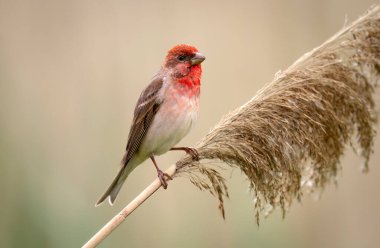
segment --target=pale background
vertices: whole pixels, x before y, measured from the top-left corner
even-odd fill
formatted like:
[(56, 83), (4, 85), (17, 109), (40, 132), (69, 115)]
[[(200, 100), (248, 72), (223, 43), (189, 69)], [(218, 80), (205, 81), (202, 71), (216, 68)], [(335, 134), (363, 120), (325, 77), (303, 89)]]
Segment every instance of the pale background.
[[(95, 202), (114, 177), (125, 146), (134, 106), (140, 92), (158, 69), (168, 49), (175, 44), (184, 43), (196, 45), (208, 58), (203, 65), (201, 109), (197, 125), (190, 135), (182, 141), (181, 145), (193, 145), (225, 114), (247, 101), (266, 83), (272, 80), (277, 70), (284, 69), (304, 53), (319, 45), (342, 27), (346, 18), (354, 20), (376, 1), (367, 0), (299, 1), (112, 1), (90, 0), (86, 1), (0, 0), (0, 190), (0, 247), (79, 247), (97, 230), (156, 177), (155, 171), (150, 162), (143, 163), (128, 179), (114, 207), (104, 206), (94, 208)], [(294, 247), (323, 248), (380, 247), (380, 181), (380, 139), (378, 135), (370, 166), (370, 172), (365, 175), (360, 172), (360, 160), (349, 150), (342, 162), (343, 171), (339, 176), (339, 186), (329, 186), (319, 201), (306, 196), (302, 204), (296, 203), (283, 221), (278, 212), (262, 222), (260, 228), (256, 226), (247, 184), (240, 172), (234, 170), (229, 184), (231, 199), (226, 202), (227, 220), (223, 221), (217, 210), (217, 201), (206, 193), (200, 192), (185, 179), (174, 180), (166, 191), (161, 190), (150, 199), (104, 242), (100, 247)], [(173, 152), (158, 158), (160, 165), (165, 168), (177, 160), (182, 154)]]

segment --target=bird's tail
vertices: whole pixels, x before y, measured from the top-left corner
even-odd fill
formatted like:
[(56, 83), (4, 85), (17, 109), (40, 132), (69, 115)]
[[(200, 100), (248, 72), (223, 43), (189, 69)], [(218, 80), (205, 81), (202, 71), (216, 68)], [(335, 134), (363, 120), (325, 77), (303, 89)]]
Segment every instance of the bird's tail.
[(109, 197), (109, 204), (112, 206), (120, 190), (126, 179), (131, 172), (134, 168), (135, 167), (128, 163), (130, 162), (125, 161), (126, 155), (125, 155), (121, 163), (121, 167), (118, 173), (111, 184), (106, 191), (95, 204), (96, 207)]

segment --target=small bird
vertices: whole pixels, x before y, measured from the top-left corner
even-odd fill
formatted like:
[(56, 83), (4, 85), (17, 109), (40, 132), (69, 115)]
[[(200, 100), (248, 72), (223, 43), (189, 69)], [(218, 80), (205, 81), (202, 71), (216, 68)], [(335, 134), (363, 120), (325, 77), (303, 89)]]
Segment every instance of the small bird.
[(182, 150), (191, 155), (194, 159), (198, 159), (198, 153), (194, 148), (186, 147), (174, 147), (190, 130), (196, 120), (199, 107), (200, 85), (202, 71), (201, 67), (201, 63), (205, 60), (205, 56), (198, 52), (197, 48), (187, 45), (181, 44), (173, 47), (168, 53), (159, 72), (153, 77), (152, 81), (142, 92), (137, 102), (134, 112), (134, 116), (130, 131), (125, 154), (121, 162), (121, 168), (110, 186), (97, 202), (96, 207), (109, 197), (110, 206), (113, 204), (123, 184), (130, 173), (139, 165), (147, 159), (150, 158), (156, 168), (159, 180), (164, 188), (167, 189), (167, 180), (172, 178), (160, 170), (155, 160), (155, 156), (163, 154), (170, 150)]

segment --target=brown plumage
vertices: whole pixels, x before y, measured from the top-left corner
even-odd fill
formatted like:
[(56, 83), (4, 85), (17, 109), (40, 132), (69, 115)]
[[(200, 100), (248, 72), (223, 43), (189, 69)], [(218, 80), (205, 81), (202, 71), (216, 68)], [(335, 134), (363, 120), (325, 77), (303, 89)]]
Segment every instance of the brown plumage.
[(157, 97), (157, 95), (162, 86), (163, 82), (162, 76), (157, 76), (152, 82), (141, 94), (139, 98), (134, 112), (134, 116), (127, 143), (125, 156), (122, 163), (125, 166), (135, 153), (139, 147), (143, 138), (160, 106), (161, 102)]
[[(162, 76), (156, 76), (148, 86), (141, 94), (137, 102), (134, 113), (134, 116), (128, 139), (128, 142), (126, 146), (126, 151), (120, 164), (121, 168), (109, 187), (96, 203), (97, 206), (104, 201), (109, 195), (110, 199), (110, 204), (114, 202), (118, 193), (121, 188), (122, 184), (119, 183), (124, 174), (126, 177), (129, 173), (129, 168), (126, 168), (129, 162), (135, 154), (139, 148), (144, 137), (153, 119), (159, 108), (161, 103), (159, 99), (157, 99), (157, 95), (162, 86), (163, 82)], [(125, 172), (128, 171), (128, 174)]]

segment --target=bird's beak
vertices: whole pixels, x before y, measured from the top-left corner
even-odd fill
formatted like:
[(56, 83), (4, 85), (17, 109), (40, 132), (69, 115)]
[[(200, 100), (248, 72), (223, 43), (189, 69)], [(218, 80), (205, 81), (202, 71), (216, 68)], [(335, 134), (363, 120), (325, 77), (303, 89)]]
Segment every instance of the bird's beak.
[(196, 52), (194, 57), (192, 58), (191, 59), (191, 65), (195, 65), (200, 64), (205, 60), (205, 56), (202, 54), (198, 52)]

